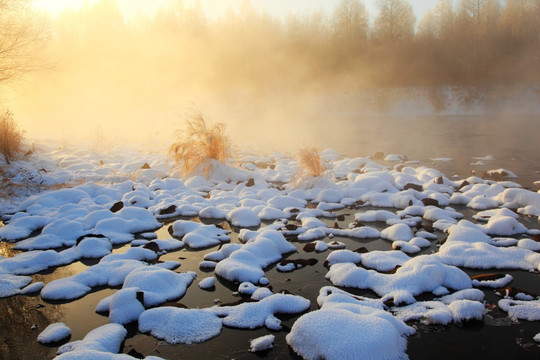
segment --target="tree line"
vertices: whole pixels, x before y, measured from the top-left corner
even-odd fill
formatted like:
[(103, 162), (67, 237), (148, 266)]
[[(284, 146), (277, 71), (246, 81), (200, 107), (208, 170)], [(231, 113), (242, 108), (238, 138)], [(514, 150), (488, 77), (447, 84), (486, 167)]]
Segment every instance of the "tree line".
[(341, 0), (332, 13), (317, 12), (307, 15), (290, 14), (283, 18), (276, 18), (254, 7), (249, 0), (244, 0), (240, 9), (230, 9), (216, 20), (206, 17), (198, 0), (188, 6), (181, 0), (172, 0), (153, 15), (139, 14), (127, 20), (115, 0), (92, 1), (77, 10), (66, 10), (56, 18), (48, 20), (46, 55), (58, 70), (89, 84), (105, 79), (116, 84), (128, 82), (148, 89), (180, 86), (187, 89), (228, 88), (256, 85), (261, 91), (279, 86), (307, 85), (312, 86), (346, 85), (361, 88), (471, 86), (538, 84), (540, 75), (540, 0), (441, 0), (418, 21), (410, 4), (407, 0), (378, 0), (378, 14), (371, 16), (361, 0)]

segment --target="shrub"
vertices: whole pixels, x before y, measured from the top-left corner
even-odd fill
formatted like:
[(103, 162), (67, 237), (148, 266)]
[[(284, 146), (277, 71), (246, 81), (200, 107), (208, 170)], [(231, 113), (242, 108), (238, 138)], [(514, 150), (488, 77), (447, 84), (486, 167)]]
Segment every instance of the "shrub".
[(19, 129), (13, 118), (13, 114), (10, 110), (5, 110), (0, 116), (0, 153), (3, 155), (6, 162), (8, 164), (20, 153), (22, 144), (23, 136), (23, 131)]
[(299, 166), (298, 175), (301, 176), (305, 173), (310, 176), (315, 177), (321, 177), (324, 173), (326, 169), (324, 164), (318, 152), (315, 148), (302, 148), (297, 153)]
[(218, 161), (223, 163), (228, 159), (230, 152), (230, 140), (225, 134), (225, 125), (221, 122), (208, 127), (203, 115), (200, 112), (196, 112), (186, 121), (187, 125), (185, 131), (177, 131), (179, 140), (170, 146), (170, 153), (175, 162), (181, 166), (181, 171), (184, 176), (188, 176), (200, 172), (207, 176), (212, 166), (212, 160)]

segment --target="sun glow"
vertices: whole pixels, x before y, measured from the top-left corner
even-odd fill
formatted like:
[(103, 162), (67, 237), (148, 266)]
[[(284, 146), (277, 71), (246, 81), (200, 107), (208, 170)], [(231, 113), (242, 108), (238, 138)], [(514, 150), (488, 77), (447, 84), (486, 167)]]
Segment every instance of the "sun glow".
[[(139, 12), (144, 13), (152, 13), (161, 7), (164, 7), (171, 2), (168, 0), (155, 0), (151, 1), (147, 0), (117, 0), (116, 2), (126, 18), (130, 18), (134, 16)], [(98, 2), (98, 0), (34, 0), (33, 3), (36, 8), (49, 13), (54, 16), (57, 16), (67, 9), (77, 10), (86, 5)]]
[(71, 9), (75, 10), (80, 8), (86, 3), (88, 3), (88, 0), (33, 0), (34, 5), (37, 9), (45, 11), (53, 15), (59, 15), (63, 11), (67, 9)]

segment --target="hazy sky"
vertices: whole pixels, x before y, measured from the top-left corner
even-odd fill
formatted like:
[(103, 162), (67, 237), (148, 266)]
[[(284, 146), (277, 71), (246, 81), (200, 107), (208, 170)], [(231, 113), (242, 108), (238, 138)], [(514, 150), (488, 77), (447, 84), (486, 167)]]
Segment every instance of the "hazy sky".
[[(297, 14), (309, 14), (313, 12), (321, 10), (329, 12), (333, 10), (340, 0), (251, 0), (253, 5), (257, 9), (262, 9), (276, 16), (281, 17), (287, 15), (289, 12)], [(235, 9), (241, 6), (243, 0), (199, 0), (203, 8), (209, 17), (213, 18), (218, 17), (225, 12), (228, 7)], [(170, 2), (172, 0), (118, 0), (123, 11), (129, 16), (138, 11), (148, 12), (160, 5)], [(57, 15), (64, 7), (72, 7), (76, 8), (89, 0), (33, 0), (38, 6), (51, 12)], [(425, 11), (433, 7), (437, 0), (415, 0), (410, 2), (414, 9), (418, 20), (422, 17)], [(378, 0), (362, 0), (373, 18), (378, 9), (377, 4)], [(185, 4), (189, 5), (193, 4), (194, 0), (184, 0)]]

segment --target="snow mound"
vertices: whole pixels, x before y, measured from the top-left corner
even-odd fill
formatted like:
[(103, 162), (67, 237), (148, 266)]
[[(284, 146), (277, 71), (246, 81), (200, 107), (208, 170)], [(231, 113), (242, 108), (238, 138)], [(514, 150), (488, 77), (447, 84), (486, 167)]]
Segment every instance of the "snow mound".
[(297, 354), (305, 359), (389, 359), (406, 359), (406, 336), (415, 333), (413, 329), (396, 319), (386, 312), (357, 304), (346, 304), (343, 308), (338, 305), (330, 306), (325, 305), (319, 310), (302, 315), (293, 325), (290, 332), (286, 337), (287, 342)]
[[(81, 340), (71, 342), (63, 345), (58, 349), (58, 353), (61, 354), (71, 352), (77, 352), (83, 350), (93, 350), (103, 352), (118, 353), (119, 349), (127, 334), (127, 330), (121, 325), (112, 323), (101, 326), (91, 331)], [(70, 358), (66, 354), (65, 358)]]
[(208, 309), (183, 309), (175, 307), (160, 307), (144, 311), (139, 318), (139, 331), (145, 333), (149, 332), (158, 339), (162, 339), (171, 344), (190, 344), (204, 342), (216, 336), (221, 332), (222, 322), (214, 310)]
[(65, 323), (60, 322), (58, 323), (50, 324), (37, 336), (37, 341), (43, 344), (47, 344), (52, 343), (59, 342), (64, 340), (71, 336), (71, 332), (70, 328), (65, 325)]
[(182, 297), (185, 293), (187, 288), (196, 277), (196, 273), (192, 271), (184, 273), (177, 273), (170, 270), (155, 266), (148, 266), (146, 267), (140, 267), (135, 269), (126, 276), (123, 286), (125, 288), (136, 288), (144, 293), (144, 307), (151, 307), (159, 305), (167, 301), (173, 300)]
[(248, 302), (235, 306), (227, 306), (215, 308), (216, 313), (221, 317), (224, 325), (231, 327), (247, 329), (252, 329), (264, 326), (274, 330), (279, 330), (281, 327), (281, 321), (274, 316), (277, 314), (297, 314), (306, 311), (310, 306), (310, 301), (302, 297), (288, 294), (274, 294), (256, 302)]
[(244, 245), (239, 249), (231, 253), (229, 257), (221, 261), (216, 265), (215, 270), (216, 275), (220, 276), (230, 281), (247, 282), (258, 283), (261, 278), (265, 275), (263, 269), (271, 264), (280, 260), (285, 253), (295, 251), (296, 247), (288, 242), (281, 233), (274, 230), (261, 232), (255, 239), (255, 240)]
[(249, 208), (245, 207), (240, 207), (242, 208), (237, 208), (233, 210), (228, 213), (226, 218), (232, 225), (236, 227), (247, 228), (257, 227), (261, 224), (261, 220), (258, 215), (254, 211)]
[(366, 289), (371, 289), (380, 296), (386, 295), (394, 291), (404, 291), (408, 293), (412, 296), (418, 295), (424, 292), (431, 292), (437, 295), (443, 295), (449, 293), (448, 288), (459, 290), (472, 287), (472, 282), (468, 275), (458, 268), (446, 265), (441, 262), (434, 256), (423, 255), (411, 259), (405, 262), (402, 267), (398, 268), (394, 274), (385, 274), (377, 272), (373, 270), (366, 270), (350, 263), (338, 264), (332, 266), (326, 276), (334, 285)]
[(23, 288), (32, 282), (32, 278), (28, 276), (20, 276), (8, 274), (4, 274), (0, 273), (0, 298), (9, 297), (20, 293), (22, 288)]
[(273, 348), (273, 344), (275, 339), (275, 335), (267, 335), (251, 340), (250, 343), (250, 351), (253, 352), (264, 351)]
[(225, 230), (217, 227), (214, 225), (206, 225), (192, 221), (178, 220), (172, 224), (172, 236), (182, 238), (182, 241), (192, 249), (196, 249), (209, 247), (221, 244), (221, 243), (230, 241), (229, 233)]

